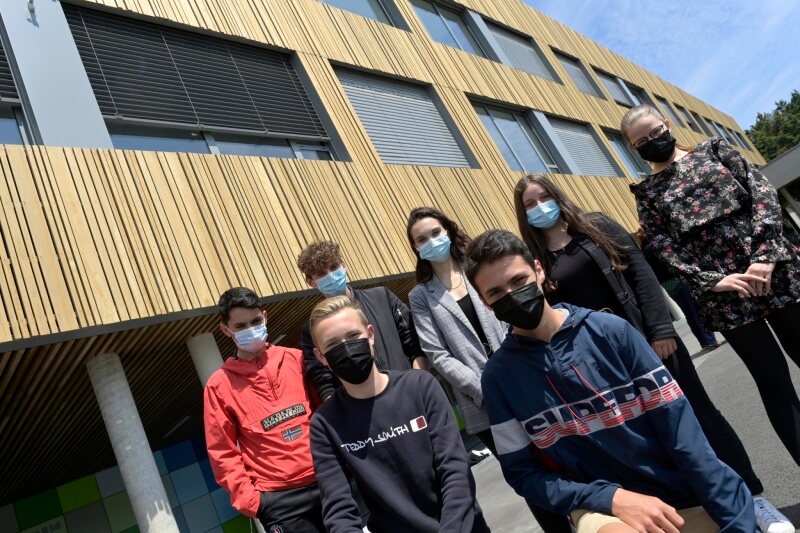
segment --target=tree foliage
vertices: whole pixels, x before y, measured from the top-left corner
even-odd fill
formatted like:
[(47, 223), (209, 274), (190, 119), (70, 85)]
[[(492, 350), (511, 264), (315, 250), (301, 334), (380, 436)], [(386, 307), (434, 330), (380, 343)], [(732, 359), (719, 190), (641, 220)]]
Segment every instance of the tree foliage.
[(755, 124), (746, 132), (756, 147), (768, 162), (799, 143), (800, 143), (800, 91), (793, 90), (790, 101), (781, 100), (777, 102), (774, 110), (768, 113), (758, 113)]

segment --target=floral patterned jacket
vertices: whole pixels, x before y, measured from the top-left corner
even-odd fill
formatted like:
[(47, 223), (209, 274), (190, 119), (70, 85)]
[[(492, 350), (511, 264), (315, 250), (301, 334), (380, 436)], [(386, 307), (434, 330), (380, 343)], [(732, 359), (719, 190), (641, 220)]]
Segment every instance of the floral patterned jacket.
[[(640, 222), (649, 237), (655, 254), (677, 275), (688, 283), (698, 304), (703, 326), (710, 331), (724, 331), (755, 321), (769, 314), (769, 310), (784, 307), (800, 300), (800, 261), (797, 248), (782, 236), (782, 215), (776, 191), (764, 176), (724, 140), (716, 138), (702, 142), (692, 151), (663, 170), (630, 187), (636, 198)], [(745, 272), (751, 263), (776, 263), (770, 294), (762, 297), (740, 298), (735, 292), (714, 292), (709, 290), (728, 274)]]

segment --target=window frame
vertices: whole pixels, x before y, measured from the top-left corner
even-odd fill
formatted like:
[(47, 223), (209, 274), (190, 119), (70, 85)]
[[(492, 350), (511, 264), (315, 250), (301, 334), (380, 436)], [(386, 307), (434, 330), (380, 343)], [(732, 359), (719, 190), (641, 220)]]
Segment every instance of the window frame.
[[(456, 7), (449, 6), (433, 0), (409, 0), (409, 3), (422, 26), (431, 40), (438, 43), (478, 57), (489, 58), (489, 54), (485, 48), (485, 39), (476, 31), (468, 16), (468, 10), (465, 8), (460, 9)], [(415, 1), (424, 2), (432, 6), (452, 38), (459, 46), (454, 47), (447, 43), (436, 40), (417, 12), (418, 7), (414, 3)], [(442, 15), (441, 10), (445, 10), (458, 16), (465, 29), (475, 42), (479, 54), (463, 48), (458, 38), (452, 31), (447, 22), (447, 19)]]
[[(382, 10), (388, 21), (387, 23), (380, 20), (365, 16), (350, 10), (330, 3), (326, 0), (316, 0), (319, 2), (328, 6), (365, 18), (406, 31), (410, 31), (406, 25), (400, 12), (393, 3), (393, 0), (375, 0)], [(369, 0), (365, 0), (364, 1), (369, 2)]]
[(704, 119), (698, 112), (690, 111), (692, 115), (695, 119), (697, 123), (703, 131), (704, 134), (708, 137), (713, 137), (713, 134), (707, 123), (708, 119)]
[[(621, 132), (610, 130), (603, 130), (609, 143), (615, 151), (623, 160), (626, 165), (627, 170), (634, 170), (636, 175), (631, 177), (635, 179), (644, 179), (650, 175), (652, 168), (629, 146)], [(619, 140), (613, 139), (618, 136)]]
[[(551, 50), (565, 71), (575, 87), (581, 92), (595, 97), (602, 100), (607, 100), (607, 99), (593, 77), (583, 61), (576, 57), (551, 47)], [(581, 90), (578, 84), (564, 65), (561, 59), (568, 61), (574, 61), (582, 72), (587, 82), (591, 87), (593, 92), (588, 92)]]
[[(479, 24), (494, 57), (492, 59), (504, 65), (519, 71), (546, 81), (563, 84), (561, 79), (551, 62), (548, 59), (542, 47), (538, 44), (533, 36), (494, 20), (476, 15), (479, 20)], [(544, 77), (514, 65), (504, 49), (495, 36), (495, 32), (490, 28), (490, 25), (496, 27), (502, 32), (506, 32), (526, 42), (533, 54), (542, 64), (549, 77)]]
[(6, 98), (2, 98), (0, 101), (0, 108), (10, 113), (12, 118), (16, 123), (16, 128), (19, 134), (20, 140), (20, 144), (14, 143), (15, 144), (25, 146), (34, 145), (33, 138), (24, 111), (21, 100)]
[(688, 109), (684, 107), (677, 104), (674, 104), (675, 107), (683, 116), (685, 124), (687, 124), (690, 129), (696, 133), (702, 134), (700, 127), (696, 124), (691, 114)]
[[(596, 67), (592, 67), (594, 71), (604, 88), (609, 94), (612, 100), (622, 107), (631, 108), (637, 105), (633, 96), (622, 79), (617, 76)], [(627, 99), (625, 102), (621, 101), (614, 96), (606, 83), (606, 82), (613, 83)]]
[(662, 111), (666, 118), (670, 119), (671, 123), (676, 126), (683, 127), (685, 128), (686, 126), (677, 114), (668, 100), (664, 97), (658, 96), (660, 95), (655, 95), (655, 98), (662, 110)]

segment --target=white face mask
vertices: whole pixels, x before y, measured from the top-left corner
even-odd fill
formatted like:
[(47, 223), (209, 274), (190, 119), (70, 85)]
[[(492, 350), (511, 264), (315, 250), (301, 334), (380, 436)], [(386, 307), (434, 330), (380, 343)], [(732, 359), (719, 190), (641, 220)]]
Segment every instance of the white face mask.
[(262, 323), (253, 327), (233, 333), (235, 343), (240, 350), (252, 353), (260, 353), (264, 348), (268, 334), (266, 324)]

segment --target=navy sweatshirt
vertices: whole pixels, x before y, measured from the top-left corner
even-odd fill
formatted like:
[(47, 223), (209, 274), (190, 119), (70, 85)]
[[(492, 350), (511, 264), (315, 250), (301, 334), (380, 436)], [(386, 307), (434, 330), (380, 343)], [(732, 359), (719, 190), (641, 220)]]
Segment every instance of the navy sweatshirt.
[(723, 531), (755, 531), (752, 497), (740, 477), (715, 456), (680, 388), (643, 337), (632, 325), (617, 316), (559, 303), (554, 309), (567, 309), (568, 317), (549, 343), (510, 333), (483, 370), (482, 389), (504, 476), (517, 493), (537, 505), (562, 515), (579, 508), (611, 515), (611, 501), (618, 487), (657, 498), (679, 509), (702, 505)]
[(324, 523), (329, 533), (362, 532), (361, 518), (349, 487), (346, 472), (351, 473), (371, 514), (368, 525), (372, 533), (440, 532), (489, 532), (475, 497), (475, 484), (451, 407), (439, 383), (426, 371), (388, 371), (389, 382), (385, 390), (373, 398), (357, 399), (350, 397), (342, 387), (315, 412), (312, 418), (310, 435), (314, 465), (322, 496)]

